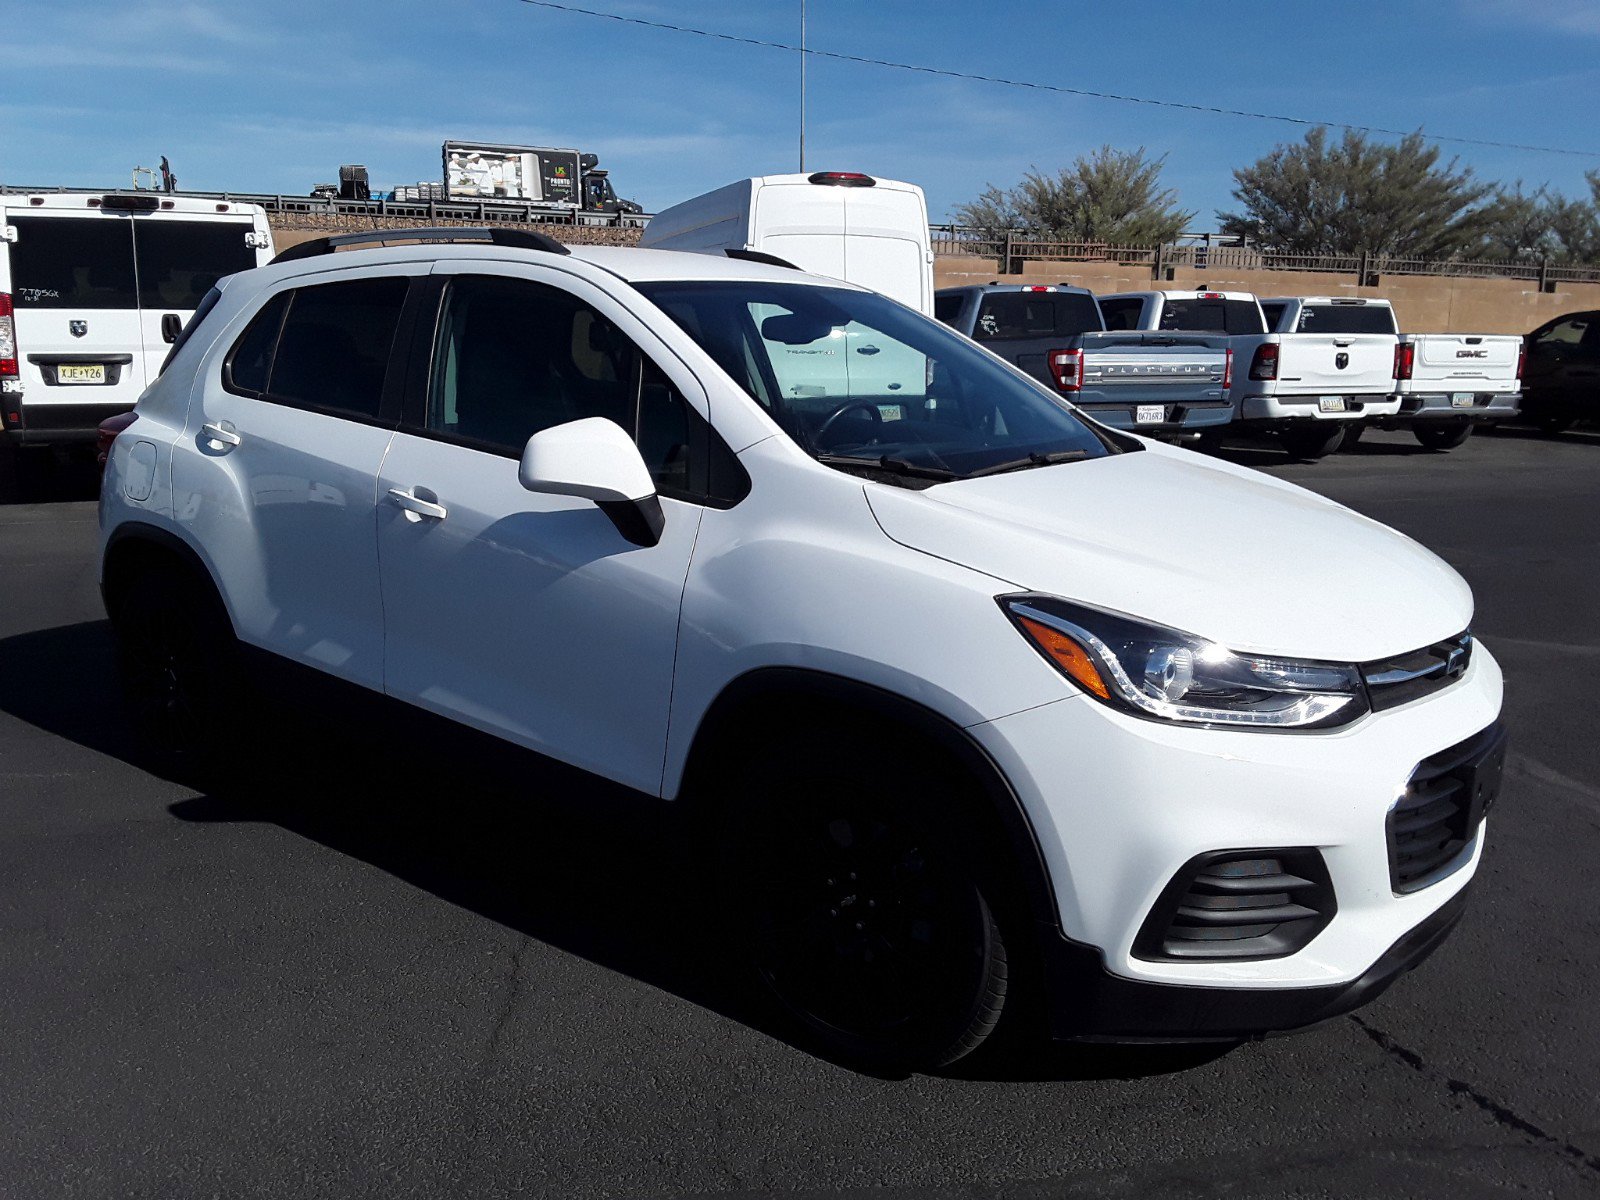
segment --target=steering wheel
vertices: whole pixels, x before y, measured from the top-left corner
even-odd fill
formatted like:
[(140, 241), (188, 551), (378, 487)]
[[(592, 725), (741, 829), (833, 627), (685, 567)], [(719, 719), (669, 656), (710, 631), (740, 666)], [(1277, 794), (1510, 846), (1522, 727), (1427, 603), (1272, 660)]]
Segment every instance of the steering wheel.
[(870, 412), (874, 423), (878, 425), (883, 425), (882, 413), (875, 403), (859, 399), (851, 399), (833, 410), (818, 426), (813, 437), (820, 444), (831, 428), (843, 415), (853, 410), (860, 409)]

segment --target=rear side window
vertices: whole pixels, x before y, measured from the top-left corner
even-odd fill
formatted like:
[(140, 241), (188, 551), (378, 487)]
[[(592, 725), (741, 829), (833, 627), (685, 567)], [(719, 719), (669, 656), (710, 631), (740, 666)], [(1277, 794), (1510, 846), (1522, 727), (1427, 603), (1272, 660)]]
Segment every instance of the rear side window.
[(1395, 334), (1397, 330), (1392, 308), (1380, 305), (1309, 305), (1302, 308), (1296, 328), (1297, 332), (1355, 334)]
[(231, 351), (225, 373), (228, 389), (279, 403), (361, 419), (376, 419), (380, 409), (386, 372), (409, 282), (402, 276), (315, 285), (278, 295), (256, 315)]
[(1120, 299), (1118, 300), (1100, 300), (1098, 304), (1104, 323), (1104, 328), (1108, 330), (1132, 330), (1136, 328), (1143, 302), (1137, 299)]
[(1266, 333), (1261, 311), (1255, 302), (1247, 300), (1208, 300), (1183, 298), (1167, 300), (1164, 305), (1160, 325), (1161, 330), (1239, 334)]
[(1001, 292), (986, 294), (982, 300), (973, 336), (980, 341), (1030, 340), (1055, 337), (1062, 338), (1102, 329), (1101, 316), (1093, 298), (1081, 293), (1050, 293)]
[(118, 217), (62, 218), (17, 215), (8, 220), (17, 230), (17, 241), (10, 246), (13, 302), (19, 308), (60, 309), (135, 309), (138, 303), (135, 277), (131, 219)]
[(255, 251), (245, 243), (245, 237), (254, 227), (246, 223), (150, 219), (135, 222), (135, 250), (140, 298), (144, 307), (166, 310), (193, 310), (218, 278), (256, 266)]

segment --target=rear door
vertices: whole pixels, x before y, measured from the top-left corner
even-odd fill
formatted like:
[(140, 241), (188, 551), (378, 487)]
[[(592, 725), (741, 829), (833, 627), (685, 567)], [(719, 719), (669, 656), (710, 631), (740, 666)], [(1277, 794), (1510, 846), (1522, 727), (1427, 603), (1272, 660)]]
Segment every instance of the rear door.
[(250, 240), (255, 224), (248, 216), (146, 214), (133, 220), (134, 249), (140, 305), (140, 353), (146, 380), (155, 380), (176, 333), (188, 320), (204, 295), (221, 277), (257, 266), (258, 252)]
[(134, 217), (127, 213), (85, 208), (78, 210), (9, 210), (5, 222), (16, 230), (16, 240), (9, 245), (12, 296), (24, 406), (31, 411), (49, 406), (90, 404), (131, 408), (146, 384), (133, 239)]
[(927, 224), (921, 205), (915, 193), (886, 188), (837, 188), (846, 197), (844, 233), (845, 278), (858, 285), (883, 294), (923, 313), (932, 313), (932, 278), (929, 252), (925, 243)]
[(764, 184), (757, 189), (750, 224), (755, 249), (780, 257), (809, 272), (837, 279), (847, 279), (845, 247), (845, 189), (804, 184)]

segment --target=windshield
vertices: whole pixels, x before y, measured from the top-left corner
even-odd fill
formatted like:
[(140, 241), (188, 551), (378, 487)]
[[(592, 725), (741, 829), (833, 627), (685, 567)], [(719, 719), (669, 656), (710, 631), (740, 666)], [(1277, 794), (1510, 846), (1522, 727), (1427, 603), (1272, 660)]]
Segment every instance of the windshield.
[(944, 326), (874, 293), (801, 284), (754, 282), (641, 283), (636, 287), (687, 332), (803, 449), (833, 466), (876, 468), (891, 476), (936, 481), (1116, 453), (1121, 443), (1091, 427), (1040, 385), (1022, 377)]

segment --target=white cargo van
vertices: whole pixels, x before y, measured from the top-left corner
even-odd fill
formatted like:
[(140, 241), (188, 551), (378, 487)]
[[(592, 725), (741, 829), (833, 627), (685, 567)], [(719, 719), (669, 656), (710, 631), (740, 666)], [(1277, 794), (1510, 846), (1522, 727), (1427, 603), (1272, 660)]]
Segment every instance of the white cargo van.
[(844, 280), (880, 293), (931, 316), (933, 312), (933, 259), (924, 194), (918, 186), (853, 172), (822, 172), (747, 178), (675, 205), (654, 216), (644, 230), (641, 247), (717, 253), (753, 253), (774, 256), (809, 272)]
[(99, 420), (129, 409), (157, 374), (179, 331), (220, 277), (264, 264), (273, 256), (272, 237), (261, 207), (202, 198), (134, 192), (102, 194), (63, 192), (0, 194), (0, 470), (7, 471), (13, 447), (93, 441)]

